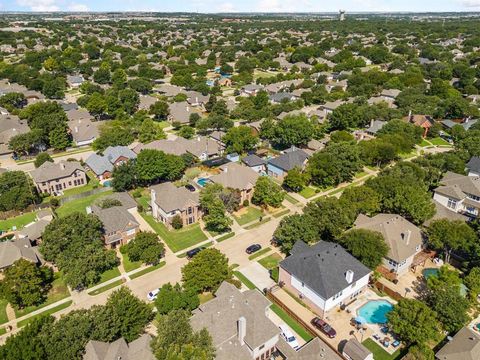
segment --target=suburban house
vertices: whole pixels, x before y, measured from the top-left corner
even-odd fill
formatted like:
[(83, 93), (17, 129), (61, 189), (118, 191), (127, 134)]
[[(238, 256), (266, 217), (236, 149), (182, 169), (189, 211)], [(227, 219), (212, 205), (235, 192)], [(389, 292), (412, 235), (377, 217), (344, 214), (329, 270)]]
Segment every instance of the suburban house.
[(390, 271), (399, 274), (407, 271), (410, 267), (416, 254), (422, 251), (423, 241), (423, 237), (420, 229), (416, 226), (401, 216), (394, 214), (378, 214), (371, 218), (361, 213), (357, 218), (354, 224), (354, 229), (364, 229), (381, 233), (389, 248), (388, 256), (383, 259), (384, 266)]
[(242, 161), (245, 165), (253, 170), (259, 174), (266, 173), (266, 166), (267, 162), (256, 154), (252, 154), (247, 156), (242, 159)]
[(292, 147), (284, 152), (283, 154), (275, 158), (268, 160), (267, 167), (267, 171), (268, 175), (277, 178), (282, 178), (287, 175), (288, 171), (289, 171), (296, 167), (300, 169), (304, 169), (306, 165), (309, 155), (303, 150)]
[(259, 91), (263, 90), (264, 87), (260, 85), (254, 84), (249, 84), (247, 85), (242, 87), (240, 91), (241, 94), (245, 96), (256, 96)]
[[(69, 131), (76, 146), (83, 146), (91, 144), (96, 139), (99, 137), (99, 126), (105, 122), (101, 121), (93, 122), (91, 116), (86, 117), (82, 116), (83, 111), (79, 112), (73, 110), (78, 117), (72, 117), (68, 122)], [(72, 112), (70, 110), (67, 114)]]
[(280, 329), (269, 319), (271, 302), (257, 290), (240, 291), (232, 284), (223, 281), (213, 299), (201, 305), (194, 311), (190, 321), (192, 328), (196, 331), (206, 328), (210, 334), (215, 347), (217, 360), (266, 360), (270, 358), (292, 360), (338, 360), (342, 359), (321, 340), (317, 338), (309, 342), (296, 351), (280, 337)]
[(185, 101), (181, 102), (176, 102), (169, 105), (169, 113), (168, 120), (173, 123), (174, 122), (178, 122), (183, 125), (189, 124), (190, 120), (190, 114), (195, 113), (201, 115), (201, 111), (195, 108), (192, 108), (192, 105)]
[(380, 131), (387, 122), (386, 121), (378, 120), (371, 120), (369, 127), (365, 130), (366, 133), (372, 136), (376, 136), (378, 132), (379, 131)]
[(446, 172), (440, 183), (441, 185), (434, 190), (434, 195), (433, 199), (449, 210), (466, 215), (470, 217), (478, 217), (480, 213), (480, 177), (476, 176), (467, 176), (450, 172)]
[(343, 348), (342, 355), (348, 360), (374, 360), (373, 353), (369, 350), (356, 339), (352, 338), (346, 342)]
[(240, 201), (241, 205), (247, 199), (250, 203), (253, 196), (254, 188), (259, 175), (259, 174), (250, 168), (233, 162), (230, 162), (220, 166), (221, 173), (220, 173), (209, 178), (212, 182), (220, 184), (225, 188), (237, 190), (240, 192)]
[(435, 359), (440, 360), (480, 360), (480, 335), (468, 327), (464, 327), (458, 331), (456, 335), (435, 354)]
[(269, 98), (270, 102), (274, 104), (278, 104), (288, 101), (293, 101), (298, 99), (298, 97), (290, 93), (286, 92), (280, 92), (270, 95)]
[(332, 242), (320, 241), (311, 247), (302, 241), (297, 241), (293, 247), (289, 256), (279, 263), (279, 284), (295, 294), (323, 318), (332, 310), (342, 306), (347, 306), (357, 298), (367, 287), (371, 270), (351, 255), (341, 246)]
[(199, 192), (192, 192), (183, 187), (176, 187), (172, 182), (166, 182), (150, 187), (152, 215), (156, 220), (165, 224), (168, 228), (172, 227), (171, 223), (173, 218), (178, 215), (182, 220), (184, 226), (186, 226), (198, 222), (202, 214), (200, 208)]
[(405, 121), (411, 123), (415, 125), (423, 128), (423, 137), (426, 137), (430, 129), (434, 124), (434, 120), (432, 116), (428, 115), (414, 115), (410, 114), (406, 117), (402, 119)]
[(84, 79), (82, 75), (67, 75), (67, 83), (70, 88), (76, 88), (80, 87), (85, 80)]
[(47, 193), (51, 195), (57, 195), (68, 189), (81, 186), (86, 185), (88, 181), (85, 170), (79, 162), (75, 161), (62, 161), (58, 163), (55, 163), (47, 161), (40, 166), (39, 168), (35, 169), (30, 173), (39, 193)]
[(465, 118), (467, 119), (453, 120), (448, 119), (444, 120), (441, 120), (440, 123), (447, 129), (451, 129), (455, 126), (457, 125), (461, 126), (466, 130), (468, 130), (474, 125), (478, 122), (478, 119), (473, 119)]
[(480, 157), (473, 156), (469, 161), (466, 166), (466, 171), (468, 174), (468, 176), (476, 177), (480, 177)]
[(385, 101), (390, 102), (394, 102), (397, 97), (401, 92), (400, 90), (396, 89), (384, 89), (381, 93), (380, 95)]
[(0, 155), (11, 154), (13, 151), (9, 149), (9, 143), (10, 139), (17, 135), (23, 134), (29, 132), (30, 130), (26, 120), (22, 120), (18, 117), (14, 115), (5, 115), (1, 114), (0, 117)]
[(190, 91), (188, 92), (187, 93), (187, 103), (191, 105), (192, 106), (199, 107), (203, 107), (208, 101), (210, 97), (210, 95), (203, 95), (202, 93), (195, 91)]
[(135, 159), (137, 155), (131, 150), (125, 146), (110, 146), (104, 150), (103, 155), (97, 154), (96, 153), (92, 154), (86, 159), (85, 163), (86, 167), (92, 171), (100, 180), (103, 180), (111, 177), (111, 175), (115, 167), (120, 165), (130, 160)]
[(91, 340), (86, 344), (85, 353), (83, 356), (83, 360), (139, 360), (137, 359), (146, 360), (154, 360), (156, 359), (150, 346), (152, 339), (151, 335), (145, 334), (128, 344), (123, 337), (111, 343)]
[[(136, 211), (137, 206), (135, 202), (128, 193), (114, 193), (112, 195), (100, 198), (96, 203), (86, 208), (87, 214), (92, 213), (98, 216), (98, 217), (103, 224), (104, 232), (104, 241), (106, 246), (112, 249), (116, 248), (127, 243), (136, 236), (136, 234), (140, 231), (139, 224), (131, 212)], [(121, 205), (116, 205), (104, 207), (103, 204), (107, 200), (115, 200), (119, 201)]]
[(33, 245), (28, 237), (18, 237), (11, 240), (5, 240), (0, 242), (0, 271), (10, 266), (15, 262), (20, 259), (24, 259), (32, 262), (36, 264), (42, 264), (42, 258), (39, 252), (37, 247)]
[(17, 236), (20, 238), (28, 238), (33, 246), (38, 244), (46, 227), (53, 219), (53, 214), (50, 208), (40, 210), (37, 212), (35, 221), (27, 225), (22, 229), (17, 231)]

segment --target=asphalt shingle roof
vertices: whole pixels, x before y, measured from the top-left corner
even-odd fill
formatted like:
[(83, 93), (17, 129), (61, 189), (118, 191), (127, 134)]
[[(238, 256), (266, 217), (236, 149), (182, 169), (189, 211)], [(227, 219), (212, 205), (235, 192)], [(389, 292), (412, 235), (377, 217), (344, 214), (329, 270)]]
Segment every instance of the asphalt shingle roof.
[(296, 167), (302, 167), (306, 159), (308, 159), (308, 155), (305, 151), (301, 150), (295, 150), (293, 151), (284, 153), (278, 157), (269, 160), (268, 163), (272, 165), (285, 171), (288, 171)]

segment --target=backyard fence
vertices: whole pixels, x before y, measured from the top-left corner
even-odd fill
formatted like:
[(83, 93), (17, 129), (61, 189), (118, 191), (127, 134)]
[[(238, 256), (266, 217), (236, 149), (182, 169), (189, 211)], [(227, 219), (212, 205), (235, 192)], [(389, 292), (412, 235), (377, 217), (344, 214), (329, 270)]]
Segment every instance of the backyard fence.
[(392, 298), (397, 301), (401, 300), (403, 297), (401, 294), (388, 287), (387, 285), (378, 281), (377, 280), (374, 284), (375, 287), (380, 291), (385, 293)]
[(0, 220), (5, 220), (18, 216), (26, 214), (32, 212), (44, 209), (50, 207), (50, 205), (45, 203), (46, 204), (31, 205), (29, 206), (25, 209), (21, 211), (16, 210), (12, 210), (0, 212)]
[(87, 191), (80, 193), (60, 198), (59, 201), (60, 205), (70, 201), (80, 199), (96, 194), (104, 192), (111, 190), (111, 188), (107, 187), (98, 187), (98, 188)]

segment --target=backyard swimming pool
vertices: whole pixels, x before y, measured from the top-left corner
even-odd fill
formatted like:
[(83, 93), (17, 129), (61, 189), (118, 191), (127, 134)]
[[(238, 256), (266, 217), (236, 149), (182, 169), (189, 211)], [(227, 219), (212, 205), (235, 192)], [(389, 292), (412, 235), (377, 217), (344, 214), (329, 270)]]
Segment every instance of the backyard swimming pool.
[(422, 274), (427, 281), (429, 277), (436, 276), (437, 276), (439, 271), (438, 269), (434, 268), (426, 268), (422, 270)]
[(197, 184), (202, 187), (204, 187), (211, 181), (207, 178), (200, 178), (197, 180)]
[(363, 318), (367, 323), (374, 324), (383, 324), (387, 322), (387, 318), (386, 315), (393, 309), (393, 305), (389, 301), (385, 300), (373, 300), (368, 302), (357, 310), (359, 317)]

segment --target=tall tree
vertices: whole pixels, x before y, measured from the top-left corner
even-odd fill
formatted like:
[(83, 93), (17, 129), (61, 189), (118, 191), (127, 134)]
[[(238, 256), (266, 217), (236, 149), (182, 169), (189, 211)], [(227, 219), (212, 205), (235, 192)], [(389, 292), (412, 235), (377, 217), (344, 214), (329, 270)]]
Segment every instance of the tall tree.
[(355, 257), (359, 260), (366, 266), (373, 270), (380, 265), (383, 259), (388, 254), (389, 248), (381, 233), (363, 229), (353, 229), (347, 232), (346, 232), (339, 238), (339, 242)]
[(285, 193), (280, 186), (267, 176), (258, 177), (255, 187), (254, 193), (252, 198), (252, 202), (257, 205), (264, 206), (269, 206), (277, 208), (280, 207), (285, 197)]

